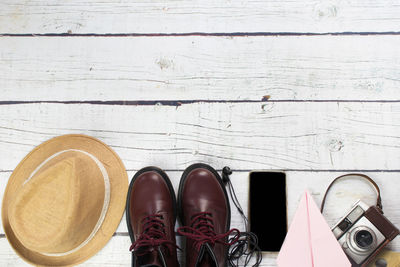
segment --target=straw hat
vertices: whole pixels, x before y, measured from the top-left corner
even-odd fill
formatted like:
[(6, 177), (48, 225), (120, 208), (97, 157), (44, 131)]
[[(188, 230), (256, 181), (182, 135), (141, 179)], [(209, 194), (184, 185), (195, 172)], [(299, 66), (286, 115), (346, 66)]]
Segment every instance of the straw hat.
[(2, 207), (2, 223), (8, 240), (16, 252), (26, 261), (32, 264), (42, 266), (66, 266), (75, 265), (86, 260), (100, 250), (112, 236), (119, 224), (125, 208), (125, 203), (128, 186), (128, 178), (123, 163), (114, 151), (102, 142), (92, 137), (81, 135), (64, 135), (50, 140), (40, 145), (28, 154), (16, 168), (9, 179), (4, 195)]

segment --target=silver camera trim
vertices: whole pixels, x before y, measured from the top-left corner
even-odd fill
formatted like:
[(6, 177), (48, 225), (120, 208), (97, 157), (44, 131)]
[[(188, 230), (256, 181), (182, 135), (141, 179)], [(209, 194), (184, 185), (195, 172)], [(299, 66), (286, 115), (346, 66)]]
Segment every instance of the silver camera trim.
[[(349, 246), (350, 249), (357, 252), (357, 254), (365, 255), (369, 255), (371, 251), (372, 248), (375, 249), (377, 245), (377, 237), (373, 230), (370, 228), (366, 226), (359, 226), (349, 231), (346, 235), (346, 241)], [(366, 231), (370, 233), (373, 239), (371, 244), (368, 247), (364, 248), (360, 247), (357, 243), (356, 239), (356, 235), (362, 230)]]
[[(365, 212), (370, 207), (359, 199), (352, 207), (348, 213), (340, 219), (336, 225), (332, 229), (333, 233), (338, 240), (339, 243), (345, 252), (352, 260), (358, 264), (360, 264), (366, 260), (376, 249), (381, 243), (385, 241), (385, 237), (383, 235), (365, 216)], [(371, 233), (373, 237), (373, 241), (371, 245), (367, 248), (360, 248), (354, 239), (357, 233), (362, 230), (365, 230)], [(347, 227), (344, 231), (338, 226), (345, 220), (351, 224)]]
[(336, 239), (340, 239), (349, 229), (345, 231), (341, 230), (339, 227), (340, 223), (346, 219), (352, 214), (354, 214), (356, 210), (362, 213), (356, 214), (355, 213), (356, 216), (348, 221), (352, 223), (353, 226), (362, 216), (364, 216), (365, 211), (370, 207), (368, 205), (360, 200), (358, 200), (358, 201), (354, 203), (352, 207), (348, 211), (345, 216), (342, 217), (335, 226), (331, 229), (336, 238)]

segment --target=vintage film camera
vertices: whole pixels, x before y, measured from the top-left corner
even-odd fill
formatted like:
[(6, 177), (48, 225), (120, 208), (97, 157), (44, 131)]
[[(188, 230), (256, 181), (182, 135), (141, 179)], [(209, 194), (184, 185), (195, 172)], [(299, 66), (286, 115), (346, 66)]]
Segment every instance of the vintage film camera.
[(399, 234), (399, 230), (388, 220), (376, 206), (369, 206), (360, 200), (355, 203), (351, 209), (332, 229), (333, 233), (347, 255), (353, 266), (365, 266), (373, 260), (380, 251), (384, 247)]

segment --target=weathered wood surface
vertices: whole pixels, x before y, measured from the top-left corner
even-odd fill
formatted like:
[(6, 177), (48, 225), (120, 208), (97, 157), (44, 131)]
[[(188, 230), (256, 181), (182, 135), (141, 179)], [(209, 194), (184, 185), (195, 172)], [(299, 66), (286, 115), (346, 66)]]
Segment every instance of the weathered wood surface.
[(38, 144), (52, 137), (69, 133), (83, 133), (99, 138), (114, 148), (123, 160), (128, 170), (136, 170), (147, 165), (156, 165), (166, 169), (181, 170), (195, 162), (206, 162), (218, 168), (228, 165), (235, 169), (247, 170), (258, 168), (313, 170), (399, 170), (400, 140), (398, 136), (400, 128), (400, 103), (350, 103), (288, 102), (270, 103), (198, 103), (175, 106), (63, 104), (36, 104), (0, 105), (0, 151), (7, 151), (7, 156), (0, 158), (0, 171), (13, 170), (23, 157)]
[[(193, 162), (205, 162), (219, 169), (226, 165), (234, 169), (232, 180), (245, 211), (248, 207), (248, 171), (256, 169), (286, 169), (288, 182), (288, 218), (290, 223), (303, 192), (308, 188), (319, 206), (326, 187), (333, 178), (348, 171), (364, 172), (375, 179), (381, 187), (385, 214), (395, 225), (400, 226), (400, 206), (396, 181), (400, 173), (400, 37), (399, 32), (400, 4), (393, 0), (270, 1), (251, 0), (158, 1), (150, 0), (131, 2), (110, 0), (98, 1), (43, 1), (3, 0), (0, 4), (0, 152), (0, 202), (10, 173), (26, 154), (43, 141), (55, 136), (70, 133), (82, 133), (96, 137), (107, 143), (121, 156), (130, 177), (140, 168), (153, 164), (166, 169), (176, 190), (183, 170)], [(334, 187), (328, 199), (325, 215), (329, 224), (333, 225), (357, 199), (361, 198), (372, 205), (375, 199), (373, 190), (365, 181), (342, 181)], [(129, 240), (124, 217), (116, 234), (102, 251), (81, 266), (126, 266), (130, 265)], [(11, 250), (0, 223), (0, 266), (28, 266)], [(264, 254), (263, 267), (275, 266), (276, 253)], [(243, 229), (240, 215), (233, 209), (231, 226)], [(389, 246), (394, 250), (400, 251), (400, 239), (396, 238)], [(49, 37), (20, 37), (37, 34)]]
[(64, 1), (56, 1), (40, 0), (33, 1), (15, 0), (3, 0), (0, 5), (0, 33), (96, 33), (100, 34), (111, 33), (175, 33), (208, 32), (214, 33), (225, 32), (312, 32), (379, 32), (398, 31), (400, 7), (397, 1), (389, 0), (354, 0), (344, 1), (340, 0), (324, 1), (275, 1), (271, 0), (263, 1), (259, 0), (237, 1), (224, 0), (182, 1), (164, 1), (148, 0), (144, 1), (92, 0), (82, 2), (78, 0)]
[[(115, 267), (126, 266), (130, 266), (131, 262), (131, 255), (129, 251), (130, 244), (129, 236), (114, 236), (100, 252), (88, 260), (77, 266), (86, 266), (90, 267), (109, 266)], [(5, 238), (0, 238), (0, 266), (11, 266), (26, 267), (33, 266), (24, 262), (13, 250)], [(274, 259), (266, 259), (264, 263), (268, 265), (262, 265), (270, 267), (274, 266)], [(181, 254), (178, 250), (179, 259), (182, 259)]]
[[(324, 215), (332, 227), (346, 212), (356, 200), (361, 199), (371, 205), (375, 204), (375, 193), (371, 185), (363, 180), (344, 180), (335, 185), (329, 195)], [(290, 172), (287, 172), (288, 221), (291, 221), (304, 190), (308, 189), (310, 191), (318, 205), (320, 204), (324, 193), (330, 182), (337, 176), (344, 174), (340, 172)], [(130, 255), (128, 251), (130, 244), (129, 237), (126, 231), (125, 218), (123, 218), (116, 234), (104, 249), (94, 257), (83, 264), (85, 266), (127, 266), (130, 262)], [(398, 189), (393, 184), (393, 180), (397, 179), (400, 173), (382, 172), (369, 172), (368, 175), (374, 179), (381, 186), (382, 192), (382, 198), (385, 214), (392, 222), (398, 225), (400, 224), (400, 214), (397, 210), (400, 205), (400, 200), (396, 197), (398, 193)], [(248, 171), (235, 171), (231, 178), (236, 189), (239, 200), (242, 204), (243, 208), (247, 213), (248, 201)], [(0, 226), (0, 264), (2, 266), (27, 266), (22, 260), (15, 255), (5, 238), (1, 236), (4, 233)], [(177, 191), (180, 177), (183, 172), (173, 171), (168, 171), (168, 174), (174, 186)], [(232, 205), (232, 227), (237, 227), (242, 228), (243, 224), (239, 215)], [(276, 253), (264, 254), (263, 266), (276, 266), (275, 261)], [(4, 191), (5, 182), (10, 174), (4, 172), (0, 174), (0, 192)], [(396, 238), (390, 245), (390, 249), (400, 250), (400, 239)], [(265, 188), (266, 193), (274, 189), (269, 188)], [(128, 172), (131, 178), (134, 172)], [(179, 239), (178, 244), (182, 245), (182, 240)], [(264, 208), (268, 209), (268, 205)]]
[(266, 95), (270, 96), (270, 100), (356, 100), (387, 101), (400, 100), (400, 36), (334, 36), (292, 37), (240, 37), (232, 38), (210, 37), (144, 37), (126, 38), (88, 37), (61, 38), (57, 37), (43, 38), (0, 38), (0, 101), (157, 101), (168, 100), (259, 101)]

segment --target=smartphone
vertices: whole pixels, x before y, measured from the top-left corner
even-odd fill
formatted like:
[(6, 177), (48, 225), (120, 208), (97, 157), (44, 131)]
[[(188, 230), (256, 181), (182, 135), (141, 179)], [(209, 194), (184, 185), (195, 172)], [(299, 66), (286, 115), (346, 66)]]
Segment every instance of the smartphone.
[(249, 215), (250, 231), (256, 234), (258, 238), (258, 244), (261, 250), (275, 252), (279, 251), (284, 241), (287, 231), (287, 214), (286, 183), (286, 174), (282, 172), (254, 171), (249, 173)]

